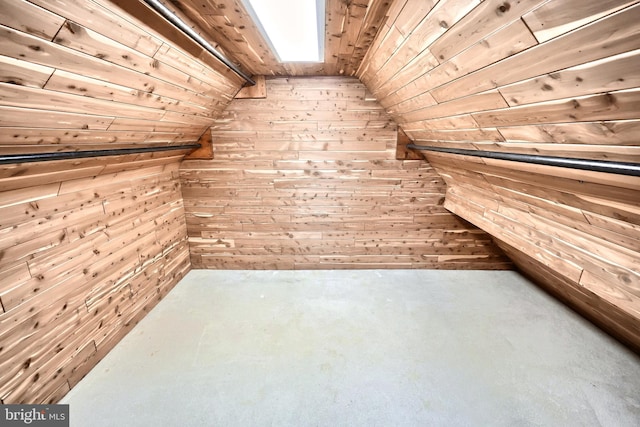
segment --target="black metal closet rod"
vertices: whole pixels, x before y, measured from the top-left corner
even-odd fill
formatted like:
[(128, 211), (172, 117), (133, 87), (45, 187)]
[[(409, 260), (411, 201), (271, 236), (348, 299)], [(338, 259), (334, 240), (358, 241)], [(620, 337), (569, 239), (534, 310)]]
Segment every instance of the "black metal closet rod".
[(166, 151), (171, 151), (201, 148), (201, 144), (186, 144), (184, 145), (162, 146), (129, 148), (98, 150), (94, 150), (40, 153), (22, 154), (0, 155), (0, 164), (9, 164), (48, 161), (77, 159), (93, 157), (98, 157), (122, 155)]
[(235, 73), (244, 79), (251, 86), (255, 85), (256, 83), (253, 79), (241, 70), (227, 58), (219, 52), (209, 43), (163, 4), (157, 0), (144, 0), (147, 4), (187, 35), (193, 40), (214, 56)]
[(488, 151), (438, 147), (417, 145), (412, 143), (407, 145), (407, 148), (417, 150), (439, 152), (453, 154), (496, 159), (536, 164), (569, 168), (592, 171), (611, 173), (632, 176), (640, 176), (640, 164), (636, 163), (572, 158), (539, 155), (535, 155)]

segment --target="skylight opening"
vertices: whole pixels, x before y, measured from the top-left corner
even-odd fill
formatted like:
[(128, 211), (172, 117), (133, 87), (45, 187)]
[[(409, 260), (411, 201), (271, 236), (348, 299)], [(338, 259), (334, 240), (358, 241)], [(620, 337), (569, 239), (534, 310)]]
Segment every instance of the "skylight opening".
[(324, 62), (324, 23), (325, 9), (324, 0), (244, 0), (245, 5), (252, 16), (280, 62)]

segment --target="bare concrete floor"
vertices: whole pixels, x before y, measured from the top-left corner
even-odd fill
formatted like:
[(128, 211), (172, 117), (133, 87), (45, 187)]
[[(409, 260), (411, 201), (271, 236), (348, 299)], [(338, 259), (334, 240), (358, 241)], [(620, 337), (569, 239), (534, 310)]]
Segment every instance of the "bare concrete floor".
[(61, 402), (70, 404), (72, 426), (442, 426), (640, 426), (640, 359), (514, 272), (458, 271), (210, 271), (194, 270)]

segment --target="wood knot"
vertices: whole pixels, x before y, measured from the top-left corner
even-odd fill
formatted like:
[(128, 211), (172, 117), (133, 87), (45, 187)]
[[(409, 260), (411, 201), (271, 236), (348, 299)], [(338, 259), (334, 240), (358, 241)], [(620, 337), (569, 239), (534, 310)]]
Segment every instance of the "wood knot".
[(615, 96), (610, 93), (606, 93), (605, 96), (605, 97), (607, 104), (611, 105), (615, 105), (616, 104), (616, 100)]
[(506, 2), (497, 8), (499, 12), (498, 15), (500, 15), (509, 11), (511, 7), (510, 3)]

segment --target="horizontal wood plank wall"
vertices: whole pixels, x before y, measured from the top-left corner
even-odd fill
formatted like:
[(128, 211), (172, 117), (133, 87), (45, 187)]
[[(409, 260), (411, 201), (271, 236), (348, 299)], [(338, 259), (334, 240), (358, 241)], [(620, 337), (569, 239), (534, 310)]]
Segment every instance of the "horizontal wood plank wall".
[(445, 207), (495, 236), (500, 244), (520, 268), (559, 296), (573, 303), (580, 310), (640, 352), (640, 178), (535, 165), (527, 165), (489, 159), (461, 160), (452, 155), (426, 154), (429, 160), (445, 179), (448, 185)]
[(596, 159), (640, 162), (640, 27), (640, 5), (638, 1), (616, 0), (589, 2), (578, 0), (555, 0), (487, 1), (447, 0), (425, 2), (421, 0), (395, 0), (384, 29), (375, 40), (358, 73), (359, 77), (412, 140), (429, 145), (521, 153), (566, 156)]
[[(160, 34), (159, 30), (171, 30), (171, 25), (147, 9), (144, 15), (153, 28), (105, 0), (14, 0), (0, 2), (0, 146), (0, 152), (64, 151), (144, 144), (163, 145), (197, 140), (219, 112), (223, 110), (244, 82), (193, 42), (178, 34), (171, 40)], [(143, 3), (129, 2), (130, 7), (146, 8)]]
[[(56, 402), (88, 372), (190, 269), (184, 212), (178, 177), (180, 155), (151, 159), (118, 159), (121, 163), (82, 166), (80, 176), (59, 171), (62, 181), (47, 176), (44, 182), (15, 181), (8, 177), (0, 178), (0, 329), (0, 399), (2, 403), (41, 403)], [(56, 162), (48, 162), (49, 168), (55, 170)], [(61, 169), (70, 169), (65, 163)]]
[[(377, 37), (357, 74), (410, 138), (423, 145), (631, 162), (640, 162), (640, 7), (639, 1), (609, 0), (590, 3), (578, 0), (469, 1), (449, 0), (433, 1), (395, 0), (384, 31)], [(624, 340), (640, 350), (640, 185), (639, 178), (423, 152), (448, 185), (445, 207), (492, 234), (519, 267)]]
[(421, 160), (395, 161), (397, 127), (356, 78), (319, 77), (315, 78), (267, 78), (267, 98), (253, 100), (235, 99), (213, 125), (214, 161), (184, 161), (180, 168), (192, 262), (194, 268), (241, 269), (399, 268), (500, 269), (510, 265), (486, 234), (450, 213), (442, 206), (445, 187), (442, 180), (427, 163)]

